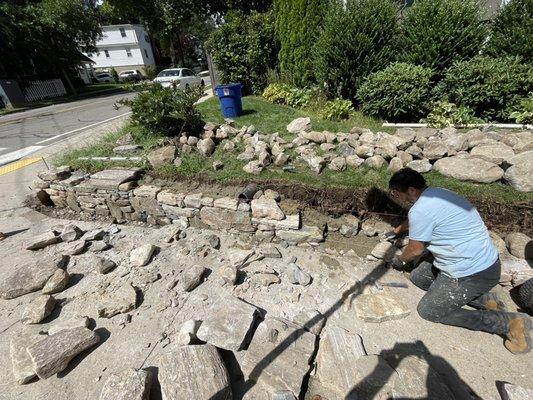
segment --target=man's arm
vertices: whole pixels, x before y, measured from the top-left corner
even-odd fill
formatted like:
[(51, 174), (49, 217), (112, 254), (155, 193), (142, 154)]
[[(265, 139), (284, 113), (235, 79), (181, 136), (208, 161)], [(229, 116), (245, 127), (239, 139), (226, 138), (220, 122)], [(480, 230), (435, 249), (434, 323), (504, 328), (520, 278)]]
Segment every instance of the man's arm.
[(394, 227), (393, 232), (397, 235), (399, 235), (409, 230), (409, 224), (408, 220), (405, 220), (399, 225), (395, 228)]
[(413, 261), (417, 257), (423, 254), (425, 250), (425, 246), (424, 242), (416, 241), (410, 239), (406, 247), (400, 256), (400, 260), (406, 263)]

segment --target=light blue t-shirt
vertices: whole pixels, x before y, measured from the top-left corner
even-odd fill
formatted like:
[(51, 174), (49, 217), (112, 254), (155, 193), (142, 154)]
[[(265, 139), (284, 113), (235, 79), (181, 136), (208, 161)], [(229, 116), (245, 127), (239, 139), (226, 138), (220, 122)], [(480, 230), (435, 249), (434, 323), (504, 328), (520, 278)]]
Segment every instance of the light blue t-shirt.
[(429, 251), (433, 254), (435, 267), (452, 277), (457, 278), (468, 276), (484, 270), (497, 261), (498, 253), (490, 238), (488, 231), (478, 212), (472, 204), (462, 197), (448, 190), (429, 186), (411, 208), (408, 215), (409, 223), (409, 238), (416, 241), (427, 242)]

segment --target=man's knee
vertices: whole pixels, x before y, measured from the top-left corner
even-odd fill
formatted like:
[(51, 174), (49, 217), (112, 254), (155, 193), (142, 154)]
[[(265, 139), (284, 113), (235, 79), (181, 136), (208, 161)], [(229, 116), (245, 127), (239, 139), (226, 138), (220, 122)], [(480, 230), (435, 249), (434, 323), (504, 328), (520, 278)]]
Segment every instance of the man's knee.
[(419, 303), (417, 307), (417, 311), (420, 317), (425, 320), (432, 322), (439, 322), (441, 317), (441, 316), (437, 309), (428, 302), (424, 301), (424, 297)]
[(433, 267), (431, 263), (424, 261), (422, 261), (415, 269), (411, 271), (410, 275), (410, 279), (413, 284), (423, 290), (428, 290), (431, 285), (435, 279), (435, 275), (433, 275), (432, 270)]

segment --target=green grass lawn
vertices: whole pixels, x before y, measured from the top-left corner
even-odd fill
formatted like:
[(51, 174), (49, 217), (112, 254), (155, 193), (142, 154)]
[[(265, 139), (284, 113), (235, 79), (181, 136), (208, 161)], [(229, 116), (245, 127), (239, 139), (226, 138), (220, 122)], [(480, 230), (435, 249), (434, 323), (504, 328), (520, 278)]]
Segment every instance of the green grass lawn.
[[(387, 169), (375, 170), (364, 167), (337, 172), (326, 169), (319, 175), (315, 174), (301, 161), (293, 161), (294, 170), (289, 172), (279, 168), (268, 167), (258, 176), (245, 173), (242, 169), (246, 162), (238, 160), (236, 156), (243, 150), (242, 144), (237, 146), (233, 152), (224, 151), (220, 145), (211, 157), (207, 158), (196, 153), (182, 155), (182, 164), (178, 167), (170, 165), (152, 170), (151, 166), (145, 161), (141, 163), (121, 162), (103, 162), (78, 160), (78, 157), (111, 156), (117, 139), (127, 132), (131, 132), (137, 143), (143, 146), (144, 150), (141, 154), (145, 154), (164, 141), (163, 137), (150, 134), (138, 126), (128, 125), (119, 132), (107, 135), (102, 141), (94, 145), (62, 155), (55, 163), (59, 165), (67, 164), (90, 172), (94, 172), (115, 166), (141, 166), (157, 177), (174, 179), (178, 178), (211, 181), (219, 183), (236, 184), (253, 181), (278, 181), (293, 182), (323, 188), (369, 188), (373, 187), (386, 188), (391, 174)], [(243, 102), (245, 115), (235, 118), (236, 126), (253, 125), (263, 133), (278, 132), (289, 139), (294, 136), (287, 133), (286, 126), (292, 119), (303, 116), (310, 116), (315, 130), (328, 130), (334, 132), (348, 132), (354, 125), (376, 131), (380, 129), (380, 122), (356, 114), (348, 121), (335, 122), (322, 120), (313, 114), (270, 103), (258, 97), (246, 97)], [(509, 186), (501, 183), (487, 184), (476, 184), (458, 181), (433, 171), (424, 175), (431, 185), (447, 188), (467, 197), (472, 198), (514, 203), (533, 200), (533, 194), (522, 193)], [(206, 121), (223, 123), (217, 99), (212, 98), (198, 106)], [(224, 169), (214, 172), (211, 166), (214, 160), (223, 161)]]

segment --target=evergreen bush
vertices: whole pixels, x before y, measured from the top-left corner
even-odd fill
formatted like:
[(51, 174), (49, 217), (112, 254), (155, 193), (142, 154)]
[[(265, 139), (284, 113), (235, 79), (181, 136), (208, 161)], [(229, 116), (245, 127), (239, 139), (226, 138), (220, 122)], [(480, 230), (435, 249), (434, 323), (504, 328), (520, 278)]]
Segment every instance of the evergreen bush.
[(397, 18), (398, 7), (394, 0), (353, 0), (346, 3), (346, 9), (340, 4), (331, 7), (325, 19), (324, 28), (314, 49), (315, 59), (315, 68), (318, 82), (325, 85), (327, 90), (332, 96), (355, 100), (357, 90), (366, 76), (387, 66), (395, 57), (394, 43), (398, 29)]
[(485, 26), (481, 20), (479, 8), (477, 0), (416, 0), (413, 6), (408, 9), (404, 19), (401, 24), (400, 38), (401, 60), (402, 61), (431, 68), (440, 73), (446, 69), (452, 62), (468, 59), (477, 55), (487, 34)]
[(368, 115), (394, 121), (404, 121), (413, 122), (426, 115), (431, 106), (433, 70), (427, 68), (405, 63), (394, 63), (383, 70), (370, 75), (359, 89), (358, 98), (361, 103), (361, 110)]
[(232, 15), (226, 24), (213, 32), (207, 41), (207, 48), (211, 53), (218, 70), (221, 83), (240, 83), (244, 85), (243, 92), (247, 94), (254, 93), (259, 95), (267, 84), (267, 76), (269, 69), (276, 69), (278, 46), (275, 39), (273, 14), (269, 13), (254, 13), (248, 16), (237, 14)]

